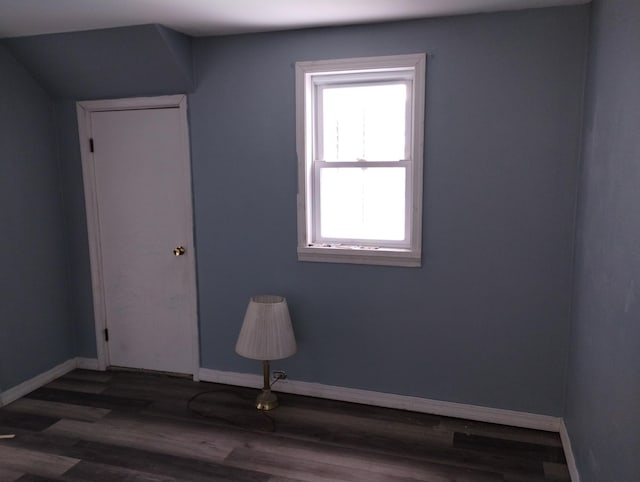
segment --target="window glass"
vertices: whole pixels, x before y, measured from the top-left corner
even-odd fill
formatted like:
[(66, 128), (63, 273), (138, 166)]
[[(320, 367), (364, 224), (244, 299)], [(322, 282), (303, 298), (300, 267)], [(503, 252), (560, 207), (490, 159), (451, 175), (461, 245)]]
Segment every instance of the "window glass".
[(320, 234), (321, 238), (376, 240), (392, 240), (399, 241), (405, 238), (405, 201), (406, 169), (402, 167), (354, 168), (329, 168), (320, 169)]
[(355, 161), (359, 160), (376, 161), (390, 161), (406, 159), (406, 111), (407, 87), (405, 83), (349, 86), (332, 86), (322, 88), (322, 161)]

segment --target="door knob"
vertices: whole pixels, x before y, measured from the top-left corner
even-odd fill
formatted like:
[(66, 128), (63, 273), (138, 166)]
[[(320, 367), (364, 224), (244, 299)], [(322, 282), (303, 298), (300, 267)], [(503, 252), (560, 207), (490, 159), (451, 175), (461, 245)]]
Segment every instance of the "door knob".
[(175, 248), (174, 247), (173, 254), (176, 256), (181, 256), (185, 254), (185, 249), (183, 246), (179, 246)]

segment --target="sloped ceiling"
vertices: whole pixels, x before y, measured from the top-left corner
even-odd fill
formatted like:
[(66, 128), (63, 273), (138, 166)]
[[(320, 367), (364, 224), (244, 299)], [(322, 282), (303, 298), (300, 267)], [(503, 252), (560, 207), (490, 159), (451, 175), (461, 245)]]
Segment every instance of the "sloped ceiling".
[(194, 88), (194, 82), (191, 55), (191, 41), (189, 37), (158, 25), (145, 25), (140, 26), (4, 39), (4, 42), (15, 56), (39, 82), (53, 98), (90, 99), (129, 97), (143, 95), (158, 95), (191, 92)]

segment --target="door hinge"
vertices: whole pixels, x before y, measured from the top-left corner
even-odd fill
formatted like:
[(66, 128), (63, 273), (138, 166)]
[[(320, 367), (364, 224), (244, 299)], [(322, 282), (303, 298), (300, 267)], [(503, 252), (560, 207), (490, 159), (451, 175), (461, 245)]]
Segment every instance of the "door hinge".
[(93, 138), (90, 138), (89, 140), (90, 152), (93, 153), (94, 151), (94, 142)]
[(104, 331), (104, 336), (105, 342), (108, 342), (109, 340), (109, 332), (107, 328), (105, 328)]

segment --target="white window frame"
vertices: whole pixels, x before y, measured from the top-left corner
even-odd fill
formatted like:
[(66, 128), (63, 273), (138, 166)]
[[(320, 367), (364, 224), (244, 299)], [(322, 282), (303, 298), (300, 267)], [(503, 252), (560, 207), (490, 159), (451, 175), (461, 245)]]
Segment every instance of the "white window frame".
[[(414, 267), (421, 266), (421, 251), (425, 85), (426, 54), (416, 54), (301, 62), (295, 63), (296, 79), (296, 142), (298, 161), (298, 260), (310, 261), (401, 266)], [(322, 160), (321, 147), (315, 145), (319, 128), (316, 124), (320, 103), (318, 99), (326, 85), (354, 85), (372, 81), (377, 83), (392, 82), (406, 82), (411, 86), (407, 114), (407, 151), (403, 160), (381, 161), (330, 162)], [(406, 168), (405, 231), (405, 240), (401, 242), (378, 240), (339, 240), (325, 239), (316, 234), (319, 230), (319, 185), (320, 169), (327, 167), (402, 167)]]

